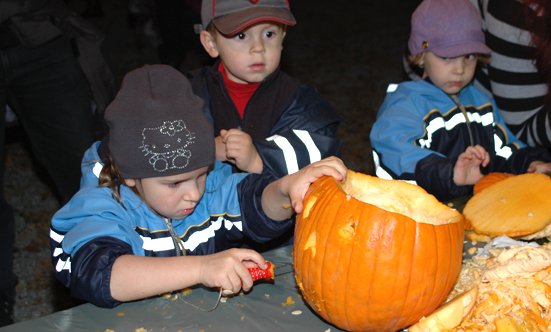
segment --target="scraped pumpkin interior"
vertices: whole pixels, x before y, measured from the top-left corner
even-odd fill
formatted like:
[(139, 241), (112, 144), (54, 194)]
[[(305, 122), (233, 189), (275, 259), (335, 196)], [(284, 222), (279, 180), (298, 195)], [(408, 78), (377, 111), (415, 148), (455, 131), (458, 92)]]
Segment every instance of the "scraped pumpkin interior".
[(427, 191), (416, 185), (401, 181), (387, 180), (358, 173), (348, 172), (346, 183), (338, 183), (340, 188), (348, 195), (362, 202), (377, 206), (381, 209), (391, 212), (397, 213), (411, 218), (417, 222), (422, 223), (437, 225), (452, 223), (460, 221), (461, 217), (456, 210), (445, 205), (440, 202), (432, 195), (427, 195)]

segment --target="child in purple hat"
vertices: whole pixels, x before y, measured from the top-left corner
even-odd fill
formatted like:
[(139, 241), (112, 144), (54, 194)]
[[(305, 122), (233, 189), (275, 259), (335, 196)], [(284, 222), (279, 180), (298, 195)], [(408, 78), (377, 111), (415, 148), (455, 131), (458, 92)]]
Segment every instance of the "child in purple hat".
[(422, 80), (389, 85), (385, 99), (379, 111), (370, 135), (377, 177), (410, 181), (422, 187), (440, 200), (447, 200), (471, 194), (473, 186), (486, 172), (506, 172), (516, 174), (528, 172), (540, 172), (551, 173), (551, 155), (544, 149), (527, 147), (512, 134), (506, 126), (492, 98), (476, 88), (471, 84), (478, 61), (487, 61), (491, 51), (485, 44), (481, 16), (475, 7), (467, 0), (424, 0), (412, 15), (409, 48), (412, 54), (409, 60), (424, 69)]
[(231, 166), (215, 160), (215, 146), (212, 126), (202, 110), (203, 101), (193, 93), (186, 77), (172, 67), (164, 65), (146, 65), (127, 74), (115, 99), (106, 110), (105, 118), (109, 128), (109, 139), (95, 144), (86, 152), (82, 165), (81, 189), (52, 219), (50, 235), (52, 256), (56, 277), (71, 290), (71, 294), (102, 307), (114, 307), (121, 303), (175, 291), (198, 284), (220, 289), (226, 294), (238, 293), (240, 289), (249, 290), (254, 283), (247, 267), (268, 268), (264, 258), (253, 249), (237, 249), (249, 239), (264, 242), (277, 237), (294, 226), (293, 214), (302, 212), (302, 200), (310, 183), (327, 174), (343, 181), (347, 169), (339, 158), (331, 157), (312, 164), (291, 175), (278, 179), (268, 174), (232, 173)]

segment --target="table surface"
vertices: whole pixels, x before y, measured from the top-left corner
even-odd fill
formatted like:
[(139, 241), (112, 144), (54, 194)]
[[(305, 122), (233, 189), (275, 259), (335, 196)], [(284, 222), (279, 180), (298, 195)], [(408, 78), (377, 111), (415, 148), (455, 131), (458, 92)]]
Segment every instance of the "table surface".
[[(197, 331), (268, 331), (333, 332), (342, 330), (328, 323), (310, 309), (301, 297), (294, 277), (292, 263), (292, 246), (287, 246), (264, 253), (263, 256), (277, 267), (275, 280), (271, 282), (257, 282), (250, 292), (229, 298), (225, 303), (220, 303), (216, 309), (210, 312), (204, 312), (188, 304), (189, 303), (207, 310), (214, 307), (219, 295), (218, 291), (201, 287), (194, 288), (191, 294), (177, 298), (172, 297), (167, 299), (160, 297), (122, 304), (114, 309), (104, 309), (90, 304), (86, 304), (35, 319), (0, 328), (0, 332), (17, 331), (59, 331), (82, 332), (94, 331), (103, 332), (110, 330), (117, 332), (134, 332), (142, 327), (147, 332)], [(473, 246), (482, 247), (485, 243), (472, 243), (466, 239), (464, 246), (464, 258), (470, 258), (468, 251)], [(287, 304), (289, 298), (295, 303)], [(302, 312), (295, 316), (296, 311)]]
[[(184, 301), (208, 310), (215, 306), (219, 294), (216, 290), (199, 287), (193, 289), (192, 293), (173, 300), (175, 298), (164, 299), (160, 297), (122, 304), (114, 309), (103, 309), (88, 303), (49, 315), (1, 328), (1, 332), (16, 331), (69, 331), (74, 332), (95, 331), (104, 332), (108, 329), (116, 332), (131, 331), (142, 328), (149, 332), (194, 331), (285, 331), (314, 331), (318, 332), (331, 331), (343, 331), (329, 324), (316, 315), (299, 296), (299, 291), (294, 278), (292, 263), (292, 245), (263, 253), (266, 259), (281, 267), (275, 270), (276, 274), (274, 282), (257, 282), (249, 293), (228, 298), (225, 303), (220, 303), (214, 311), (204, 312), (191, 306)], [(296, 303), (290, 305), (286, 304), (289, 297)], [(292, 313), (298, 310), (303, 312), (297, 316)]]

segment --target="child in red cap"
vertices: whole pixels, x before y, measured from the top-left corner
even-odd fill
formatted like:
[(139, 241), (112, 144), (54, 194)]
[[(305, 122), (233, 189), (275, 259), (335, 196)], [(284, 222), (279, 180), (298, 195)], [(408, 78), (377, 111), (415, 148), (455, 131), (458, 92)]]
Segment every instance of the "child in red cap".
[(293, 227), (293, 213), (302, 211), (302, 199), (311, 182), (325, 174), (344, 181), (346, 168), (340, 159), (333, 157), (316, 162), (291, 175), (278, 179), (268, 174), (232, 173), (231, 166), (215, 160), (215, 145), (212, 127), (202, 110), (203, 101), (193, 93), (186, 77), (169, 65), (153, 65), (134, 70), (125, 76), (121, 89), (106, 111), (105, 118), (109, 128), (108, 140), (97, 142), (87, 151), (82, 164), (81, 190), (53, 216), (50, 233), (52, 256), (56, 277), (71, 289), (72, 295), (103, 307), (113, 307), (121, 303), (182, 289), (197, 284), (219, 288), (230, 294), (251, 288), (254, 282), (247, 268), (254, 267), (267, 268), (267, 264), (259, 253), (250, 249), (235, 249), (248, 239), (263, 242), (274, 238)]
[(296, 172), (304, 166), (329, 156), (341, 156), (340, 140), (336, 138), (337, 128), (341, 120), (333, 108), (312, 85), (303, 84), (280, 70), (280, 61), (283, 41), (289, 25), (293, 26), (296, 22), (290, 11), (288, 0), (203, 0), (202, 5), (202, 26), (204, 30), (199, 35), (206, 52), (213, 58), (219, 58), (212, 67), (208, 67), (192, 72), (190, 78), (194, 92), (205, 100), (204, 110), (213, 124), (216, 137), (216, 155), (218, 160), (232, 162), (240, 171), (270, 173), (279, 177)]
[(423, 78), (418, 82), (406, 82), (389, 86), (386, 97), (380, 109), (370, 135), (376, 167), (376, 172), (379, 177), (411, 181), (421, 186), (440, 200), (447, 200), (470, 194), (475, 183), (487, 172), (505, 172), (517, 174), (528, 172), (551, 172), (551, 155), (544, 149), (527, 147), (508, 130), (492, 98), (471, 85), (477, 63), (489, 55), (491, 51), (485, 44), (481, 16), (474, 6), (467, 0), (424, 0), (412, 15), (412, 28), (408, 46), (412, 54), (409, 60), (424, 68)]

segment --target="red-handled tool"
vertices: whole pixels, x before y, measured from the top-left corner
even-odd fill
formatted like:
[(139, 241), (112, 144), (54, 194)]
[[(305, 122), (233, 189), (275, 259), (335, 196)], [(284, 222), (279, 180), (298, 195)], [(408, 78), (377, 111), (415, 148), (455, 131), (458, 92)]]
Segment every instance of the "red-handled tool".
[[(266, 269), (262, 269), (258, 267), (252, 268), (248, 268), (249, 272), (251, 275), (253, 282), (259, 280), (263, 279), (266, 280), (272, 280), (275, 278), (274, 269), (274, 264), (269, 261), (266, 261), (266, 262), (268, 266)], [(220, 287), (217, 288), (220, 289)]]
[[(275, 280), (275, 275), (274, 270), (284, 266), (292, 265), (288, 263), (284, 263), (280, 265), (276, 268), (274, 264), (270, 261), (266, 261), (268, 266), (265, 270), (257, 267), (255, 268), (248, 268), (249, 272), (251, 275), (253, 282), (261, 279), (268, 280)], [(203, 311), (208, 312), (212, 311), (216, 309), (224, 292), (219, 286), (218, 288), (220, 291), (217, 302), (213, 308), (208, 310), (204, 309), (186, 301), (181, 298), (179, 294), (177, 295), (183, 302)], [(281, 273), (283, 274), (290, 273), (294, 271), (292, 270), (287, 272)]]
[(274, 266), (271, 262), (267, 261), (268, 268), (264, 269), (264, 270), (260, 268), (256, 267), (257, 268), (248, 268), (249, 271), (254, 282), (255, 281), (262, 279), (269, 280), (273, 280), (275, 277), (274, 270)]

